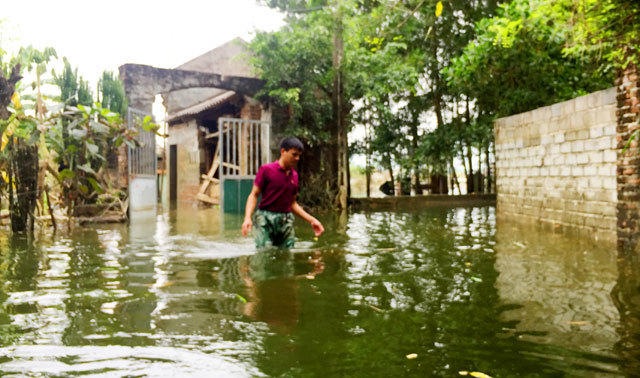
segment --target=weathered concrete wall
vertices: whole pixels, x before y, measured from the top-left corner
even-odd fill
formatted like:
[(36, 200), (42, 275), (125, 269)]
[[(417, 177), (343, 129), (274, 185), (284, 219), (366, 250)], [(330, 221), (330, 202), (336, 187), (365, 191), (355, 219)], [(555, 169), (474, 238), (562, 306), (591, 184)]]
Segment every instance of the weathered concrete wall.
[(495, 120), (495, 131), (497, 206), (498, 216), (509, 216), (515, 219), (546, 223), (589, 231), (593, 236), (613, 241), (616, 237), (617, 174), (616, 169), (618, 143), (616, 139), (616, 89), (612, 88), (521, 114)]
[(457, 207), (472, 206), (492, 206), (496, 204), (496, 194), (474, 194), (470, 195), (459, 195), (455, 196), (443, 195), (402, 196), (360, 198), (350, 198), (349, 203), (354, 210), (414, 210), (429, 207), (449, 207), (453, 206)]
[[(200, 153), (198, 141), (198, 132), (195, 119), (188, 121), (190, 122), (172, 126), (167, 141), (167, 145), (177, 145), (177, 165), (178, 169), (177, 176), (177, 197), (178, 201), (196, 201), (196, 197), (199, 189), (200, 181)], [(170, 164), (167, 164), (168, 172), (167, 177), (170, 177)]]

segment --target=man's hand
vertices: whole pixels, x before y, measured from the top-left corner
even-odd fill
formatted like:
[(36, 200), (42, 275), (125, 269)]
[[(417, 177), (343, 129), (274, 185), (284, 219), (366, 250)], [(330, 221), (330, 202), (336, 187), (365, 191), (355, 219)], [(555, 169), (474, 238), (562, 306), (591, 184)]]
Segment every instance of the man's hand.
[(242, 225), (242, 233), (243, 237), (246, 237), (251, 231), (252, 227), (252, 223), (251, 219), (245, 219)]
[(318, 220), (314, 218), (310, 223), (314, 231), (316, 237), (320, 236), (324, 231), (324, 227), (323, 226)]

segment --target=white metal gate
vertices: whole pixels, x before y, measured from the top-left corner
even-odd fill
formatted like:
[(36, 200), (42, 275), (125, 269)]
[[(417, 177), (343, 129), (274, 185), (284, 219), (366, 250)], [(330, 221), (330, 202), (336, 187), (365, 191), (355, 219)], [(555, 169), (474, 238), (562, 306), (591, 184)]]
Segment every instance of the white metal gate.
[(219, 176), (221, 192), (221, 205), (223, 212), (230, 213), (244, 212), (244, 207), (248, 196), (251, 191), (255, 177), (260, 166), (271, 161), (270, 142), (270, 123), (263, 121), (238, 119), (232, 118), (220, 118), (218, 122), (219, 138)]
[(128, 148), (128, 176), (129, 208), (131, 212), (136, 211), (144, 211), (155, 210), (157, 205), (157, 164), (155, 134), (153, 131), (145, 131), (141, 126), (143, 123), (144, 118), (152, 115), (139, 110), (129, 108), (127, 114), (127, 124), (129, 128), (136, 129), (139, 133), (136, 138), (141, 146), (134, 148)]

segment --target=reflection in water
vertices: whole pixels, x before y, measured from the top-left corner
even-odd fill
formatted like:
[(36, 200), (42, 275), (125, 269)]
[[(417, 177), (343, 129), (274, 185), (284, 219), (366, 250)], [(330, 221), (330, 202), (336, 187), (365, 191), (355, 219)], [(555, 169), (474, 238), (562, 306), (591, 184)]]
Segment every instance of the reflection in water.
[(619, 339), (615, 345), (615, 350), (621, 355), (621, 370), (625, 372), (630, 376), (637, 376), (640, 371), (640, 257), (633, 251), (619, 251), (618, 264), (619, 275), (614, 289), (612, 293), (612, 297), (620, 314), (620, 324), (617, 329), (619, 333)]
[[(497, 226), (495, 269), (500, 272), (495, 283), (502, 300), (513, 305), (501, 315), (503, 319), (514, 324), (506, 331), (524, 340), (557, 346), (572, 351), (564, 356), (593, 368), (609, 369), (596, 355), (604, 357), (603, 362), (609, 362), (617, 356), (611, 348), (619, 337), (616, 332), (619, 322), (618, 313), (610, 294), (616, 281), (617, 274), (615, 250), (609, 245), (600, 245), (578, 235), (574, 237), (550, 232), (541, 232), (533, 227), (517, 226), (506, 222)], [(573, 354), (577, 350), (590, 355), (589, 359)]]
[[(634, 376), (638, 370), (639, 336), (638, 265), (617, 257), (609, 245), (591, 243), (577, 235), (562, 235), (496, 221), (494, 207), (426, 209), (422, 211), (328, 214), (320, 218), (328, 231), (316, 242), (306, 222), (297, 223), (296, 250), (271, 249), (255, 252), (251, 238), (240, 238), (241, 217), (220, 217), (218, 211), (177, 207), (148, 220), (137, 220), (130, 225), (103, 225), (83, 229), (34, 244), (15, 238), (0, 237), (0, 355), (0, 368), (6, 375), (28, 371), (41, 375), (97, 374), (167, 376), (208, 375), (231, 376), (457, 376), (459, 371), (480, 371), (493, 376)], [(405, 358), (412, 353), (419, 355), (415, 360)]]

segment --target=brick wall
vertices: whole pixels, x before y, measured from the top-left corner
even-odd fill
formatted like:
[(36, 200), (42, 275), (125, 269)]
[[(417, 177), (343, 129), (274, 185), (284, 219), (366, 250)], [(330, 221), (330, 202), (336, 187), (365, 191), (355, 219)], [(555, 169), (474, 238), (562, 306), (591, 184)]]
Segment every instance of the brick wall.
[(640, 112), (638, 88), (639, 83), (636, 65), (630, 64), (625, 70), (619, 71), (615, 82), (617, 93), (616, 100), (617, 108), (616, 115), (617, 119), (618, 163), (617, 177), (618, 187), (618, 245), (620, 251), (629, 252), (635, 252), (638, 246), (638, 236), (640, 232), (640, 220), (638, 208), (640, 204), (640, 148), (638, 148), (638, 138), (633, 140), (624, 154), (622, 152), (632, 134), (639, 129), (638, 116)]
[(495, 129), (497, 208), (498, 216), (584, 230), (596, 237), (612, 241), (616, 239), (617, 219), (616, 214), (617, 196), (617, 181), (616, 88), (611, 88), (550, 106), (496, 120)]

